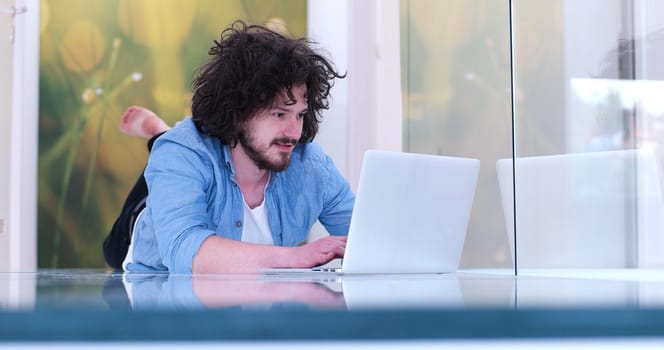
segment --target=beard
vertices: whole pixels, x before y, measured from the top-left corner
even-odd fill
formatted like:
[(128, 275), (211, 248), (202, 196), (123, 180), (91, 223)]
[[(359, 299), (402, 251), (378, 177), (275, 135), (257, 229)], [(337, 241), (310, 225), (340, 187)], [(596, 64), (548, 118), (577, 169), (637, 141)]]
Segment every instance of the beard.
[(260, 147), (255, 141), (250, 134), (245, 131), (241, 131), (238, 139), (248, 157), (255, 163), (258, 168), (276, 172), (280, 172), (285, 170), (289, 167), (291, 158), (291, 152), (278, 152), (276, 159), (270, 158), (267, 153), (271, 145), (276, 144), (297, 144), (298, 140), (286, 138), (277, 138), (272, 140), (267, 147)]

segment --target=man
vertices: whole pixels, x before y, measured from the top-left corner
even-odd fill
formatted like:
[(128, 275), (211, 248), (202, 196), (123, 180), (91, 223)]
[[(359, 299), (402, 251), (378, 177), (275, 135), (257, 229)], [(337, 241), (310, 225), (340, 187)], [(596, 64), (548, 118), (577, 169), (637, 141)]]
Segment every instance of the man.
[[(223, 32), (210, 51), (210, 60), (200, 68), (193, 84), (192, 117), (184, 120), (171, 129), (151, 117), (123, 117), (124, 131), (151, 129), (140, 136), (156, 136), (144, 174), (148, 193), (146, 205), (129, 223), (132, 231), (131, 242), (123, 267), (129, 271), (166, 271), (178, 273), (252, 273), (266, 267), (309, 267), (322, 264), (343, 255), (354, 199), (348, 183), (340, 174), (329, 157), (312, 141), (318, 130), (321, 110), (328, 108), (328, 97), (334, 78), (343, 78), (326, 59), (314, 51), (306, 40), (287, 38), (264, 27), (236, 22)], [(318, 219), (331, 235), (308, 244), (303, 244), (312, 226)], [(136, 208), (134, 202), (124, 208)], [(109, 256), (105, 242), (105, 258)]]

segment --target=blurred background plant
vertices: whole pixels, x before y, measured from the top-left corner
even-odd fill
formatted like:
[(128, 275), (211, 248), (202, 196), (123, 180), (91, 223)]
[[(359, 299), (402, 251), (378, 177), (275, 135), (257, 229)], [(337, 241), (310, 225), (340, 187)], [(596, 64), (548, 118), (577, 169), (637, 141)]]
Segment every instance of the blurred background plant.
[(154, 110), (171, 125), (190, 113), (190, 84), (196, 68), (205, 61), (213, 40), (217, 39), (222, 29), (237, 19), (267, 25), (297, 37), (306, 35), (306, 0), (243, 1), (197, 0), (41, 0), (39, 168), (38, 201), (38, 267), (60, 268), (77, 267), (103, 267), (102, 242), (120, 210), (125, 197), (143, 168), (147, 157), (144, 140), (123, 135), (118, 128), (119, 118), (129, 105), (142, 105)]

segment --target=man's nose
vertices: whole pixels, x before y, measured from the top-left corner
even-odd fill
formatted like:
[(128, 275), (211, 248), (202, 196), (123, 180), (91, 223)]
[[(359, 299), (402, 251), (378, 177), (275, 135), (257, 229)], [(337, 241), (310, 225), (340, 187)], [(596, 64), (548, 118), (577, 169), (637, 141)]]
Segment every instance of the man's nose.
[(295, 116), (288, 118), (287, 125), (284, 131), (285, 136), (289, 138), (295, 139), (299, 139), (301, 135), (303, 125), (302, 120), (296, 116)]

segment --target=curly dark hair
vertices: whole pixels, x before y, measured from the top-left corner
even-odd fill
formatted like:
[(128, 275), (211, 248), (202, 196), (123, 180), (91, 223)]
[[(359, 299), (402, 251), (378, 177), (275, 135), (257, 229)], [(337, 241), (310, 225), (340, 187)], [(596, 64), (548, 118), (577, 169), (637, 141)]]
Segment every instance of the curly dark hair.
[(210, 60), (198, 69), (197, 76), (193, 82), (192, 118), (200, 132), (218, 138), (225, 144), (236, 145), (242, 124), (259, 112), (270, 107), (277, 96), (285, 89), (289, 98), (295, 100), (291, 90), (294, 85), (305, 84), (308, 109), (304, 118), (302, 134), (299, 143), (311, 142), (318, 131), (319, 125), (322, 120), (321, 111), (329, 108), (328, 97), (333, 84), (333, 79), (346, 77), (337, 72), (329, 61), (311, 48), (314, 42), (304, 38), (296, 39), (287, 37), (265, 27), (257, 25), (250, 25), (242, 21), (237, 21), (221, 32), (220, 40), (209, 50)]

